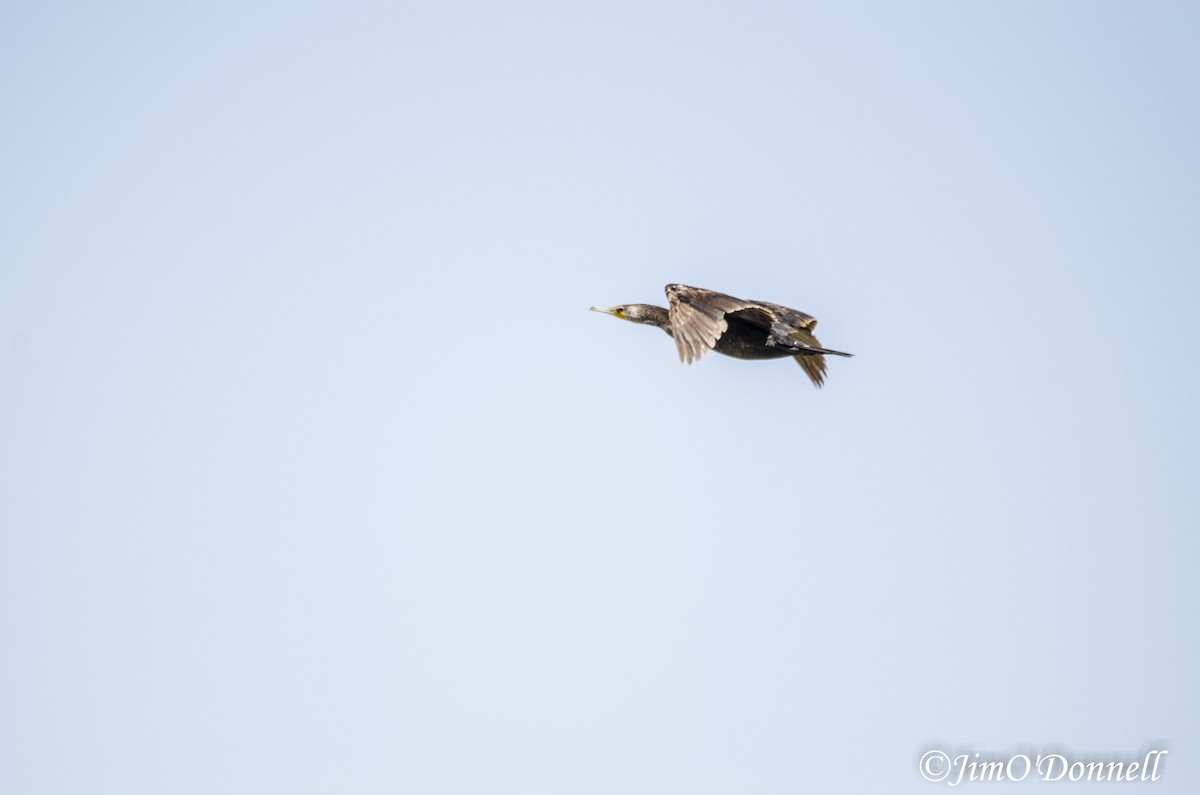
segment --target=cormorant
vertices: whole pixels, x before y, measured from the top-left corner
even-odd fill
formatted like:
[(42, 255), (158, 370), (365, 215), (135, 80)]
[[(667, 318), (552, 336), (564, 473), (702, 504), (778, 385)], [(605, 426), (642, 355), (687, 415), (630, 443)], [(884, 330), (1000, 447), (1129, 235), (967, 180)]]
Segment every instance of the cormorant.
[(817, 324), (816, 318), (802, 312), (769, 302), (743, 300), (714, 291), (671, 283), (665, 287), (670, 309), (648, 304), (629, 304), (606, 308), (592, 306), (591, 310), (609, 314), (621, 319), (659, 327), (674, 338), (682, 362), (690, 364), (704, 356), (709, 350), (740, 359), (770, 359), (794, 357), (815, 385), (820, 388), (824, 380), (826, 354), (848, 357), (853, 355), (821, 347), (813, 332)]

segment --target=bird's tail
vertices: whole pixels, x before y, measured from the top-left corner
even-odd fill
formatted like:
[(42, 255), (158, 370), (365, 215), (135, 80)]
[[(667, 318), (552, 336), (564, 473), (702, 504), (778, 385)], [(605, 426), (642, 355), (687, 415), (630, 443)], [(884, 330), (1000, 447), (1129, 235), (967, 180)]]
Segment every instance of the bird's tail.
[(768, 344), (781, 350), (790, 353), (801, 356), (808, 355), (834, 355), (851, 358), (854, 354), (839, 351), (825, 348), (813, 345), (808, 345), (798, 342), (783, 342), (776, 340), (768, 340)]
[(800, 352), (804, 354), (822, 354), (835, 355), (850, 358), (854, 357), (854, 354), (818, 347), (802, 347)]
[(809, 328), (801, 328), (791, 327), (778, 322), (772, 324), (767, 340), (767, 345), (798, 356), (827, 355), (834, 355), (852, 358), (851, 354), (822, 347), (819, 341)]

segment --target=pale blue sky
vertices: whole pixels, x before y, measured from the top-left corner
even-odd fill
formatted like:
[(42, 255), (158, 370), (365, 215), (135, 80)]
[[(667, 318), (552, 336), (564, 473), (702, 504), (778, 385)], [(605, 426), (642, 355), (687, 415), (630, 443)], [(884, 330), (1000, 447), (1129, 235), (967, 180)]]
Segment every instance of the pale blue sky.
[[(7, 3), (0, 13), (0, 788), (12, 793), (655, 793), (938, 792), (917, 775), (916, 758), (931, 746), (1133, 753), (1163, 741), (1171, 750), (1154, 793), (1193, 792), (1198, 780), (1197, 475), (1200, 471), (1195, 303), (1200, 290), (1200, 13), (1189, 3), (37, 3)], [(666, 335), (587, 312), (589, 305), (663, 300), (662, 285), (678, 281), (787, 304), (821, 317), (821, 340), (858, 357), (831, 362), (827, 388), (814, 391), (795, 364), (711, 358), (685, 369)]]

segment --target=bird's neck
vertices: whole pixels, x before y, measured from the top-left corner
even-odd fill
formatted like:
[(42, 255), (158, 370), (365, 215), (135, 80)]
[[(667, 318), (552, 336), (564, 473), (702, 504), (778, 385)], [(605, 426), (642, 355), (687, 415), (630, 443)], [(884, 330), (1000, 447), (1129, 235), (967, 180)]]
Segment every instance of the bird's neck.
[(646, 305), (643, 310), (643, 318), (641, 322), (658, 327), (673, 337), (673, 333), (670, 321), (668, 309), (651, 305)]

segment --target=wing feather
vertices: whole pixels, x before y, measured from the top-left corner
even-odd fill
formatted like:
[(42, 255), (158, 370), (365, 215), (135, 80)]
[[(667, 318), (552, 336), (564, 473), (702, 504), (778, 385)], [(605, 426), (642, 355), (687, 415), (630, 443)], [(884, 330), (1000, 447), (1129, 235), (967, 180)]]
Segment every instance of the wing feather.
[(823, 386), (826, 370), (825, 356), (820, 354), (810, 354), (808, 355), (798, 355), (794, 357), (798, 363), (816, 387)]
[(713, 348), (717, 341), (727, 329), (726, 314), (748, 309), (761, 309), (765, 306), (759, 302), (747, 301), (713, 291), (677, 284), (666, 285), (665, 289), (669, 302), (669, 316), (681, 361), (690, 364), (697, 361)]

